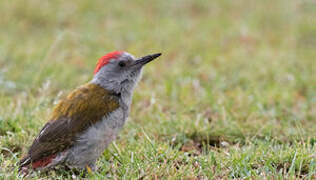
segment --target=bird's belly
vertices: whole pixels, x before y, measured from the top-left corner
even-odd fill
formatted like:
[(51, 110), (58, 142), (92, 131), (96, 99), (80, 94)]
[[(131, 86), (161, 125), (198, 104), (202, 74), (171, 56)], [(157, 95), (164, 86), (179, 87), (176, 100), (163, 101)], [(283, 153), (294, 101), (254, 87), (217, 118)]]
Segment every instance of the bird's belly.
[(107, 116), (102, 118), (102, 120), (98, 122), (85, 131), (82, 135), (79, 136), (77, 142), (69, 151), (66, 159), (66, 163), (71, 166), (78, 168), (84, 168), (88, 165), (93, 166), (95, 162), (100, 156), (108, 145), (115, 139), (118, 133), (123, 126), (126, 118), (126, 116), (121, 108), (119, 108)]

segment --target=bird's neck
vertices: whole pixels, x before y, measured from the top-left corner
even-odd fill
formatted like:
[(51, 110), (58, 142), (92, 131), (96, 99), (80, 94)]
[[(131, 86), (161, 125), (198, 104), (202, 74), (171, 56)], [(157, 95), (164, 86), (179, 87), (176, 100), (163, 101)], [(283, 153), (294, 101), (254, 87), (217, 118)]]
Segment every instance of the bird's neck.
[(133, 92), (135, 86), (135, 82), (127, 80), (123, 82), (121, 82), (113, 80), (109, 80), (102, 77), (95, 76), (92, 80), (91, 83), (96, 84), (109, 91), (111, 91), (117, 94), (120, 94), (120, 104), (126, 108), (128, 110), (131, 104)]

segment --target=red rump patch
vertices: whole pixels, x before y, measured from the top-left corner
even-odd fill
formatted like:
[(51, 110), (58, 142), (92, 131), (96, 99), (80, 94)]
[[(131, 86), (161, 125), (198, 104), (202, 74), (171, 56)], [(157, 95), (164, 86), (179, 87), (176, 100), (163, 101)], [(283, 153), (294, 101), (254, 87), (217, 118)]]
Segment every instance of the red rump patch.
[(106, 55), (101, 57), (98, 61), (98, 62), (94, 71), (94, 75), (95, 74), (105, 65), (112, 59), (114, 59), (121, 55), (124, 52), (122, 51), (113, 51), (115, 52), (111, 52), (107, 54)]
[(52, 161), (56, 156), (56, 154), (54, 154), (47, 157), (45, 157), (39, 160), (32, 163), (32, 168), (34, 169), (47, 166), (47, 165), (51, 163)]

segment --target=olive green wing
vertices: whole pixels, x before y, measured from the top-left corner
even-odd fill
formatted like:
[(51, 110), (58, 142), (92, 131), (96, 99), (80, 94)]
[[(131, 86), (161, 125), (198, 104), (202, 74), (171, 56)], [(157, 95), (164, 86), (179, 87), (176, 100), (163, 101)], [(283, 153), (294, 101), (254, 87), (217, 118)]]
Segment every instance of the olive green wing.
[(73, 145), (80, 134), (81, 133), (92, 125), (99, 121), (105, 116), (119, 107), (118, 96), (95, 84), (87, 84), (73, 91), (54, 108), (49, 122), (42, 129), (30, 148), (28, 154), (32, 162), (36, 161), (63, 151)]

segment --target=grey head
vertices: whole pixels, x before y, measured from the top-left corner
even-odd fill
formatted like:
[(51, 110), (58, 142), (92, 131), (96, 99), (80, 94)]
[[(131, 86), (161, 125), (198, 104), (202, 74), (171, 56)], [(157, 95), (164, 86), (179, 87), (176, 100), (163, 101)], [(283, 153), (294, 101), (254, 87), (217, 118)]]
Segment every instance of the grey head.
[(140, 80), (143, 66), (149, 62), (155, 59), (161, 55), (161, 53), (154, 54), (145, 56), (140, 58), (136, 58), (132, 55), (126, 52), (120, 51), (115, 51), (110, 53), (109, 53), (104, 56), (100, 58), (98, 62), (94, 72), (94, 76), (92, 82), (101, 86), (107, 90), (127, 96), (131, 96), (133, 90), (139, 80)]

